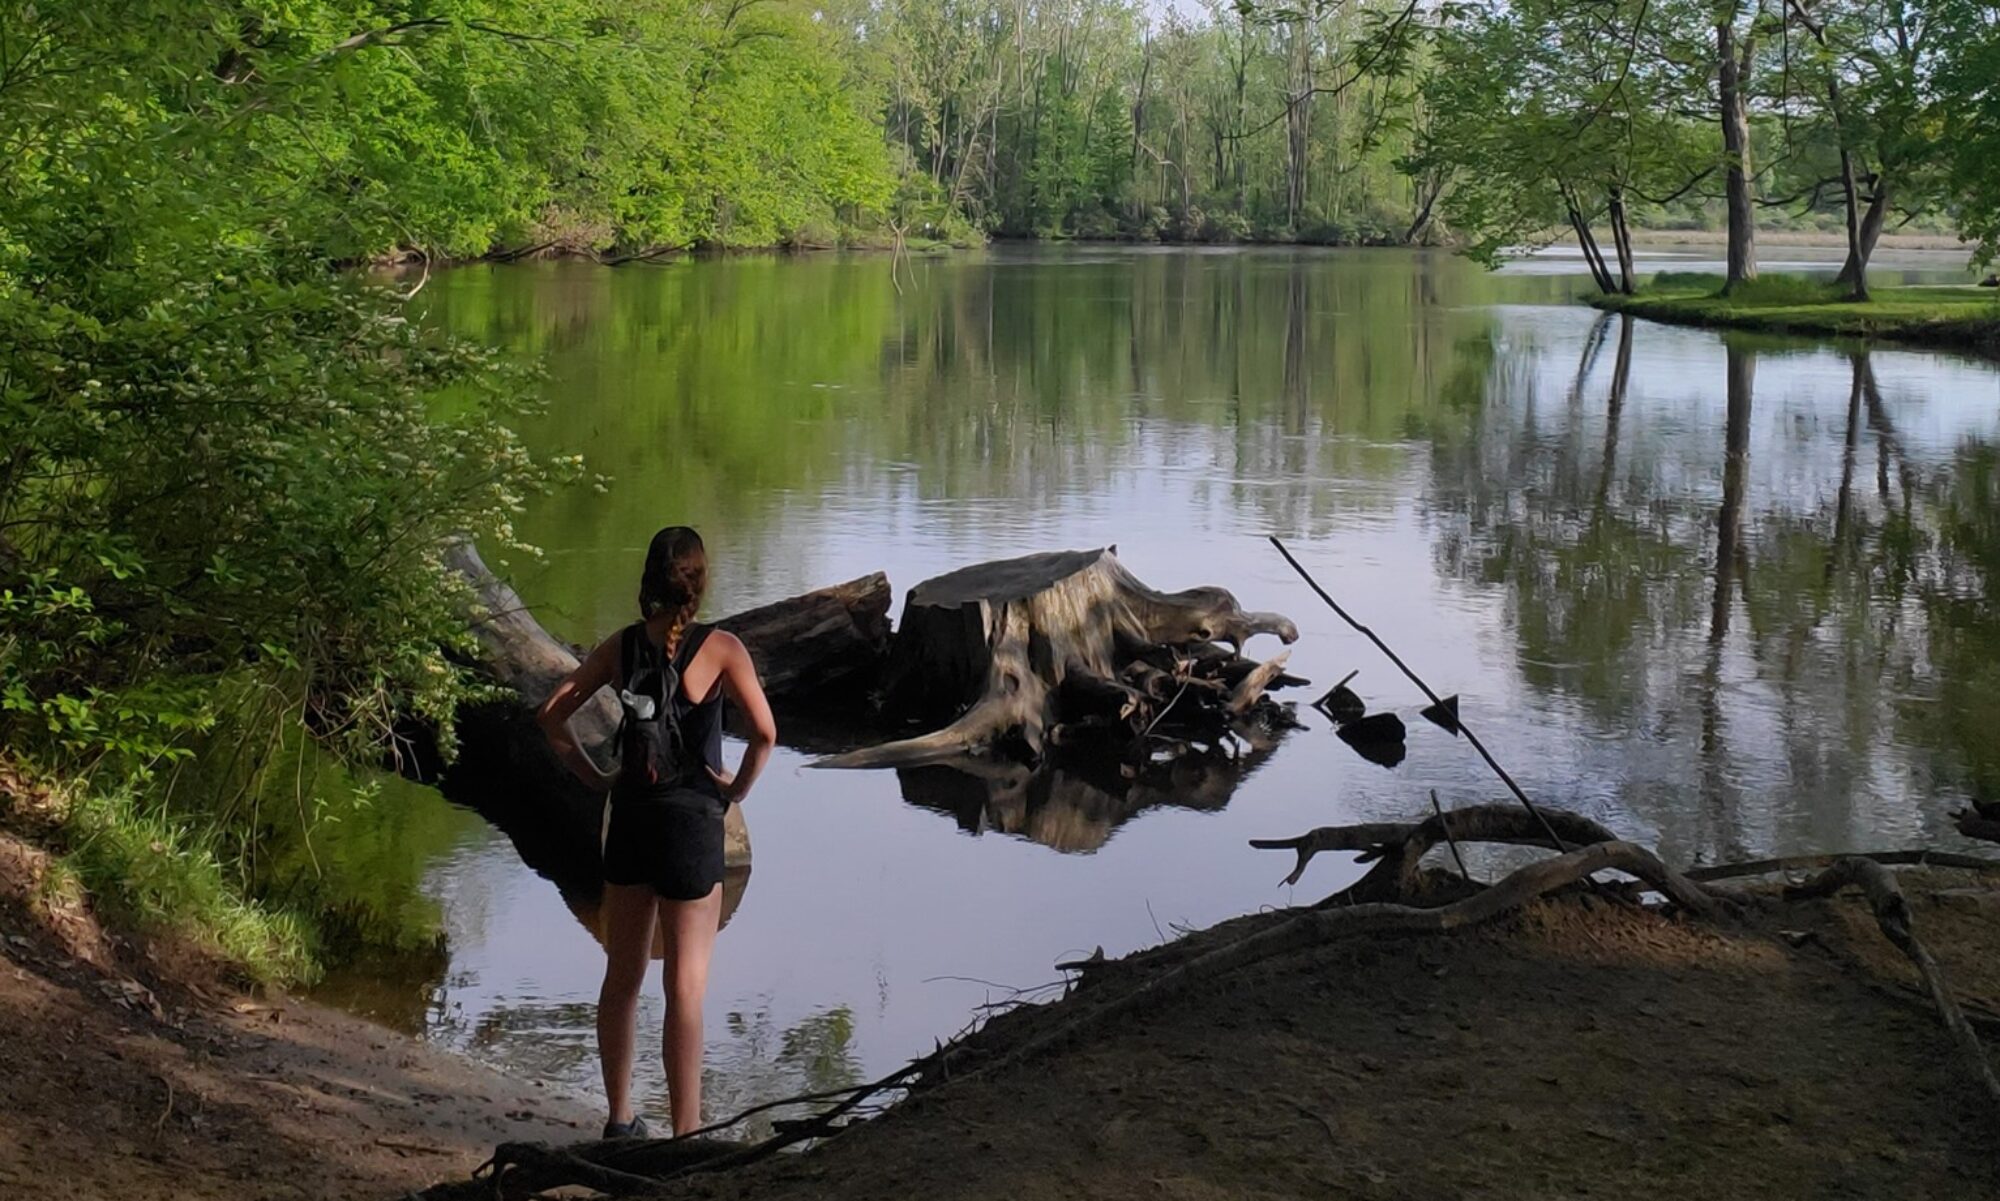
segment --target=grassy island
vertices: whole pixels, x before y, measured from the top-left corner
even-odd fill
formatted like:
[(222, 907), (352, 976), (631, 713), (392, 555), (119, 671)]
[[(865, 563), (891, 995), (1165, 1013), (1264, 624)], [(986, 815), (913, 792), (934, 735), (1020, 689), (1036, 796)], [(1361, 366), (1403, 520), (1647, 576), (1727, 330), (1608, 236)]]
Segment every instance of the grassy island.
[(1591, 300), (1599, 308), (1672, 323), (1784, 334), (1880, 338), (2000, 356), (2000, 290), (1969, 285), (1877, 286), (1867, 301), (1851, 301), (1822, 281), (1793, 276), (1764, 277), (1723, 296), (1720, 275), (1663, 273), (1634, 295), (1608, 294)]

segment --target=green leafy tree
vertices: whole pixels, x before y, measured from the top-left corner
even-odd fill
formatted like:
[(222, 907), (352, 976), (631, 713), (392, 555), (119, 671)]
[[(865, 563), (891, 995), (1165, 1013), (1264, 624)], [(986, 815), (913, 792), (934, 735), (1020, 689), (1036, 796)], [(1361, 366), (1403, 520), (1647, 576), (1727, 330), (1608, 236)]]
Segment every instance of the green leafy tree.
[(2000, 255), (2000, 90), (1994, 83), (2000, 76), (2000, 5), (1979, 0), (1944, 0), (1930, 11), (1940, 51), (1938, 70), (1943, 144), (1948, 148), (1950, 185), (1955, 195), (1960, 226), (1965, 235), (1978, 243), (1980, 253), (1987, 262)]

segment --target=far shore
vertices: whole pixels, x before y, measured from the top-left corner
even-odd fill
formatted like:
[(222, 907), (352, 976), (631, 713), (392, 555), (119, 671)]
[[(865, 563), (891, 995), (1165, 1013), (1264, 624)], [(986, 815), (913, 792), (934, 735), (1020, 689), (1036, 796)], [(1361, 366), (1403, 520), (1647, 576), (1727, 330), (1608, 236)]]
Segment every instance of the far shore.
[[(1289, 247), (1324, 249), (1452, 249), (1444, 246), (1364, 240), (1333, 242), (1249, 238), (1227, 242), (1117, 238), (994, 238), (982, 243), (958, 243), (912, 238), (900, 244), (864, 233), (838, 245), (784, 243), (765, 246), (671, 246), (632, 251), (615, 251), (551, 242), (519, 247), (496, 247), (485, 255), (456, 259), (430, 258), (403, 251), (345, 265), (410, 275), (470, 264), (509, 264), (527, 261), (562, 259), (595, 262), (607, 266), (740, 255), (787, 254), (807, 255), (832, 252), (930, 255), (977, 249), (993, 245), (1081, 245), (1156, 246), (1202, 248), (1236, 247), (1252, 248)], [(1726, 235), (1721, 230), (1636, 230), (1634, 248), (1723, 247)], [(1957, 252), (1970, 257), (1971, 246), (1950, 234), (1894, 233), (1881, 236), (1879, 250)], [(1840, 250), (1846, 246), (1840, 231), (1764, 230), (1757, 234), (1759, 246)], [(1552, 247), (1575, 248), (1574, 238), (1552, 242)], [(1600, 241), (1609, 246), (1611, 237), (1609, 230), (1597, 232)]]
[[(1879, 239), (1878, 250), (1901, 250), (1955, 251), (1970, 255), (1972, 247), (1955, 235), (1936, 233), (1884, 233)], [(1634, 248), (1665, 246), (1726, 246), (1726, 232), (1718, 230), (1639, 230), (1634, 233)], [(1845, 249), (1846, 239), (1843, 231), (1783, 230), (1758, 230), (1756, 237), (1759, 246), (1770, 246)], [(1611, 245), (1609, 230), (1598, 235), (1605, 245)], [(1571, 238), (1562, 244), (1574, 246)]]

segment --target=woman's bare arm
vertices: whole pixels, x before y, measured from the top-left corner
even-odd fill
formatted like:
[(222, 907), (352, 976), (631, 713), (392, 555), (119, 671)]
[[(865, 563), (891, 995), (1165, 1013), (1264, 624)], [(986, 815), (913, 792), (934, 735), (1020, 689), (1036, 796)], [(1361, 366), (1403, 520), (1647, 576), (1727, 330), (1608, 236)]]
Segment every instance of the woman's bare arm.
[(710, 772), (721, 786), (725, 802), (739, 802), (746, 796), (768, 761), (777, 736), (775, 721), (748, 651), (737, 637), (725, 631), (716, 631), (710, 641), (724, 654), (719, 678), (726, 696), (738, 706), (748, 727), (747, 745), (741, 763), (732, 774)]
[(600, 688), (613, 683), (619, 655), (618, 636), (614, 635), (594, 648), (578, 667), (553, 690), (537, 711), (537, 722), (551, 746), (568, 769), (589, 788), (599, 792), (609, 792), (617, 778), (615, 774), (604, 772), (578, 744), (570, 725), (570, 717)]

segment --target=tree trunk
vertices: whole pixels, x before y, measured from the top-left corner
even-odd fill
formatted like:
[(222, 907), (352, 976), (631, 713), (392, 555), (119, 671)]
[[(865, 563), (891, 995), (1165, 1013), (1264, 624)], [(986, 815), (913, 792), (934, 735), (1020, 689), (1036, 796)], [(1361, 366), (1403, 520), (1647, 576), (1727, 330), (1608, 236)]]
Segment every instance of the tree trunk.
[(1836, 279), (1836, 284), (1847, 285), (1857, 294), (1857, 299), (1867, 299), (1865, 278), (1867, 267), (1882, 231), (1890, 204), (1890, 186), (1885, 174), (1874, 176), (1874, 186), (1858, 230), (1850, 234), (1849, 255)]
[(1292, 90), (1286, 113), (1287, 141), (1287, 224), (1295, 231), (1303, 215), (1308, 198), (1308, 160), (1310, 149), (1310, 120), (1314, 83), (1310, 32), (1303, 21), (1293, 24), (1294, 45), (1297, 49), (1291, 73)]
[(1575, 199), (1574, 194), (1565, 183), (1561, 188), (1569, 221), (1578, 240), (1580, 250), (1600, 291), (1609, 294), (1617, 290), (1585, 217)]
[(1610, 190), (1609, 213), (1619, 269), (1618, 278), (1618, 290), (1625, 295), (1632, 295), (1635, 290), (1634, 260), (1629, 230), (1628, 218), (1622, 188), (1614, 187)]
[(1403, 240), (1405, 244), (1417, 245), (1428, 235), (1432, 222), (1433, 210), (1444, 189), (1443, 172), (1430, 172), (1417, 181), (1418, 192), (1423, 198), (1420, 208), (1407, 229)]
[(1142, 71), (1131, 110), (1132, 120), (1132, 133), (1130, 149), (1130, 170), (1132, 178), (1132, 222), (1135, 228), (1143, 222), (1144, 211), (1143, 190), (1139, 187), (1140, 171), (1140, 157), (1147, 89), (1150, 73), (1150, 28), (1142, 41)]
[(1131, 724), (1138, 712), (1150, 720), (1165, 714), (1144, 693), (1121, 682), (1123, 668), (1135, 658), (1165, 648), (1178, 673), (1193, 674), (1193, 665), (1172, 652), (1215, 641), (1239, 647), (1253, 635), (1272, 632), (1288, 643), (1297, 639), (1296, 627), (1280, 614), (1245, 612), (1225, 589), (1209, 587), (1162, 594), (1127, 573), (1111, 550), (1046, 553), (977, 565), (924, 582), (910, 592), (892, 647), (883, 692), (889, 713), (945, 725), (931, 733), (822, 760), (825, 767), (903, 767), (944, 760), (1009, 744), (1025, 748), (1029, 760), (1038, 760), (1052, 730), (1085, 719), (1100, 728)]
[(1753, 175), (1745, 80), (1755, 37), (1746, 37), (1739, 53), (1732, 10), (1715, 25), (1721, 122), (1726, 160), (1726, 188), (1728, 219), (1726, 293), (1757, 277), (1755, 241), (1755, 213), (1751, 192)]

